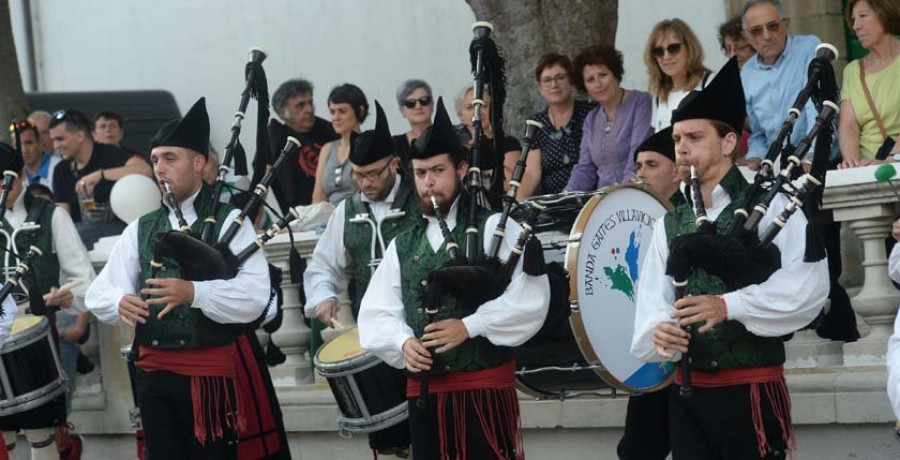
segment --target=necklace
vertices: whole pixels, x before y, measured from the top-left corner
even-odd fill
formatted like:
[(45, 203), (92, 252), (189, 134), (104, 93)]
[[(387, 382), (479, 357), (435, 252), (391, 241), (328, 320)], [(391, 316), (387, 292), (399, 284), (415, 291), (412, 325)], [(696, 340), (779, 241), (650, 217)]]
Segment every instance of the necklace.
[(625, 94), (625, 90), (623, 89), (621, 90), (620, 99), (618, 105), (614, 108), (612, 112), (612, 116), (607, 116), (604, 128), (604, 132), (607, 133), (611, 132), (612, 128), (614, 124), (617, 110), (622, 104), (624, 100)]

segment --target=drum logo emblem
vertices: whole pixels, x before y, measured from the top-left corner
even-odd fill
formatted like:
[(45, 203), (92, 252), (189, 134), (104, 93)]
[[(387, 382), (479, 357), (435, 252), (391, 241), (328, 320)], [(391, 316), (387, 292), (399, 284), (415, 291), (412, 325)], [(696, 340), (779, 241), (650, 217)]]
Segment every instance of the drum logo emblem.
[(621, 223), (638, 223), (637, 228), (631, 231), (628, 238), (628, 245), (624, 249), (620, 247), (613, 247), (609, 249), (609, 256), (603, 258), (600, 264), (606, 263), (602, 268), (602, 279), (600, 274), (595, 274), (598, 265), (597, 253), (588, 253), (584, 265), (584, 290), (586, 295), (595, 295), (594, 283), (599, 282), (614, 291), (618, 291), (625, 295), (633, 305), (635, 298), (635, 288), (639, 275), (639, 263), (641, 230), (644, 226), (651, 227), (655, 219), (645, 212), (638, 209), (628, 209), (617, 211), (602, 222), (591, 240), (591, 248), (599, 251), (608, 233)]

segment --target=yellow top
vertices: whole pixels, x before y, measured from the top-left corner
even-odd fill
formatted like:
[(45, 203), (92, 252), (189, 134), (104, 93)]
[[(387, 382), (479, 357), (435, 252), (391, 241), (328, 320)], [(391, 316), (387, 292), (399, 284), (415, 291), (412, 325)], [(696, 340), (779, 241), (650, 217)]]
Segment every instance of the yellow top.
[(320, 363), (334, 363), (350, 359), (361, 355), (365, 353), (360, 344), (358, 328), (354, 328), (339, 336), (318, 350), (317, 358)]
[[(860, 153), (862, 159), (874, 159), (877, 151), (884, 141), (866, 98), (860, 79), (859, 60), (848, 63), (844, 70), (843, 79), (842, 100), (848, 100), (852, 103), (855, 115), (860, 128)], [(877, 72), (873, 73), (866, 71), (866, 81), (874, 103), (889, 136), (895, 139), (900, 135), (900, 81), (900, 58), (896, 58), (889, 66)]]

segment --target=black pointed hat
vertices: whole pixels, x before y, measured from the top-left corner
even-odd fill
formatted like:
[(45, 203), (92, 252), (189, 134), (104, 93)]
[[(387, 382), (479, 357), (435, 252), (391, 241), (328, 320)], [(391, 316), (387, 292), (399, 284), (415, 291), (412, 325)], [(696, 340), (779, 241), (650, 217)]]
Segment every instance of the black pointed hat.
[(707, 119), (720, 121), (732, 126), (737, 133), (742, 132), (746, 115), (746, 102), (736, 58), (731, 58), (720, 70), (706, 88), (701, 91), (695, 91), (686, 96), (672, 115), (672, 124), (680, 121), (694, 119)]
[(169, 121), (162, 127), (150, 141), (150, 150), (160, 146), (168, 146), (188, 148), (197, 152), (207, 157), (209, 149), (210, 124), (205, 102), (205, 97), (201, 97), (190, 109), (183, 118)]
[(435, 119), (433, 125), (424, 132), (413, 144), (410, 153), (410, 159), (424, 159), (441, 154), (449, 154), (453, 157), (458, 158), (465, 158), (466, 149), (461, 142), (455, 130), (444, 106), (442, 98), (439, 97), (436, 107)]
[(352, 147), (349, 158), (352, 163), (357, 166), (366, 166), (380, 160), (394, 155), (394, 145), (385, 114), (377, 100), (375, 101), (376, 111), (376, 122), (374, 130), (368, 130), (358, 135), (355, 140), (351, 142)]
[(650, 151), (658, 153), (675, 162), (675, 157), (674, 142), (672, 136), (672, 127), (670, 126), (648, 137), (634, 152), (634, 160), (636, 161), (639, 153), (645, 151)]

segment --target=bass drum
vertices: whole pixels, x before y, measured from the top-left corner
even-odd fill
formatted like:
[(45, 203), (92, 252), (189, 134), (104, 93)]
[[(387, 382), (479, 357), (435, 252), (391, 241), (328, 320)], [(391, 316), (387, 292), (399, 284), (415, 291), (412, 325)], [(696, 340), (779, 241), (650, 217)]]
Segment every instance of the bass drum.
[[(543, 244), (548, 262), (557, 261), (560, 248), (565, 242), (565, 270), (568, 280), (568, 289), (561, 289), (551, 272), (551, 310), (542, 330), (516, 352), (519, 366), (518, 379), (520, 389), (538, 398), (566, 398), (588, 393), (610, 394), (609, 388), (632, 393), (652, 392), (668, 385), (673, 378), (674, 365), (670, 363), (643, 363), (631, 355), (630, 348), (634, 328), (635, 294), (643, 259), (653, 233), (652, 226), (670, 207), (669, 202), (637, 186), (622, 185), (587, 194), (566, 194), (532, 199), (547, 206), (534, 230)], [(568, 235), (561, 240), (559, 226), (566, 221), (578, 204)], [(567, 292), (566, 301), (559, 300), (560, 292)], [(548, 220), (554, 222), (555, 229), (547, 225)]]

